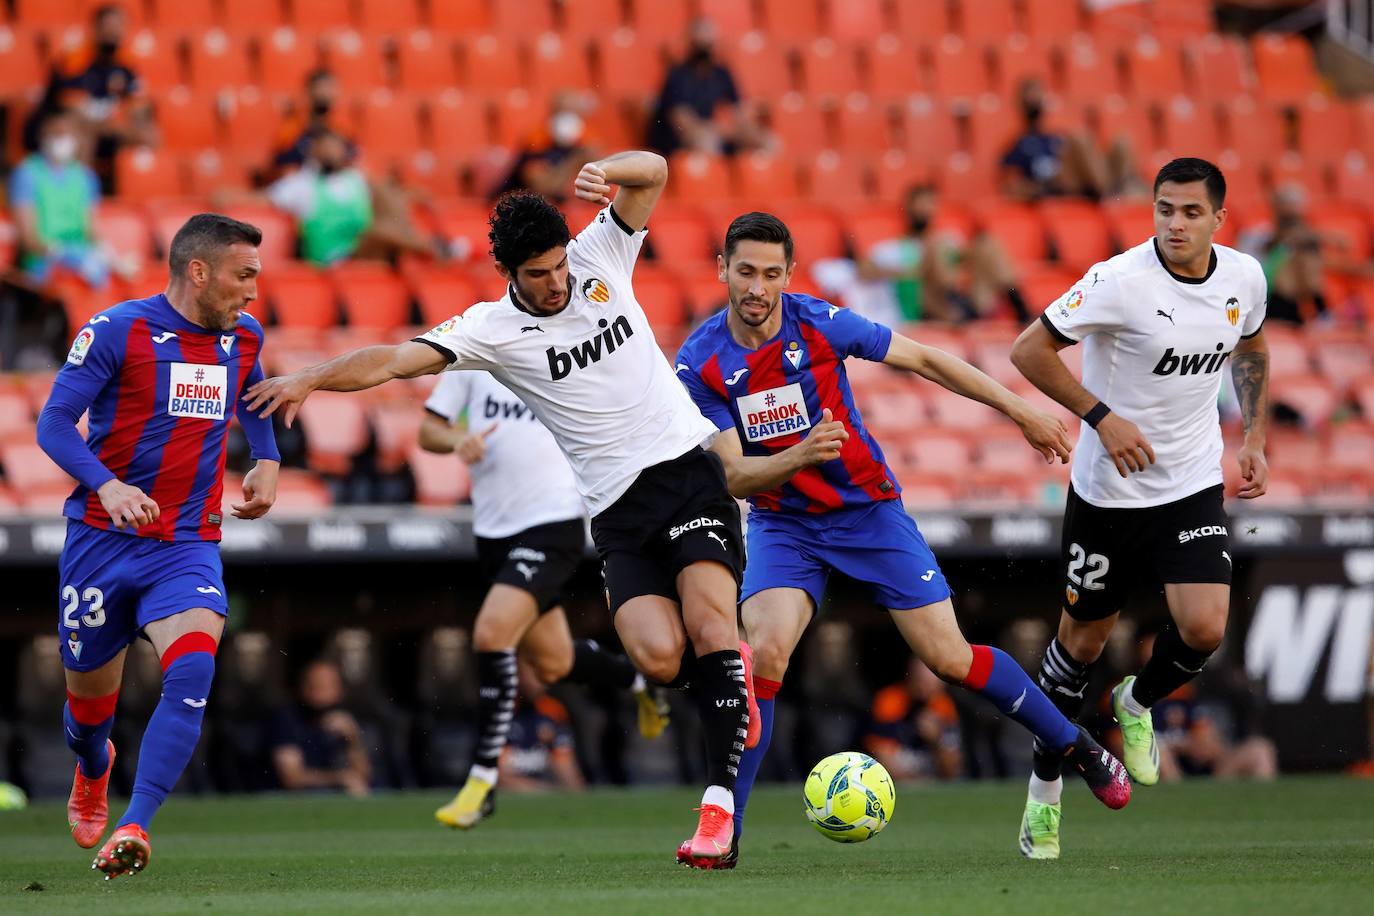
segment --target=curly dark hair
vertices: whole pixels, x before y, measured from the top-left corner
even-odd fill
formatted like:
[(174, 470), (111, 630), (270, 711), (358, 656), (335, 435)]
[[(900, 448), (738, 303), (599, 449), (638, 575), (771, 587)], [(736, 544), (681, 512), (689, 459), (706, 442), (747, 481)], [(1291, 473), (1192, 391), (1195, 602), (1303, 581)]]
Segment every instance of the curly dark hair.
[(557, 247), (566, 246), (572, 238), (568, 226), (561, 212), (545, 198), (531, 191), (519, 190), (503, 194), (497, 201), (489, 219), (491, 252), (495, 260), (513, 272), (529, 259)]

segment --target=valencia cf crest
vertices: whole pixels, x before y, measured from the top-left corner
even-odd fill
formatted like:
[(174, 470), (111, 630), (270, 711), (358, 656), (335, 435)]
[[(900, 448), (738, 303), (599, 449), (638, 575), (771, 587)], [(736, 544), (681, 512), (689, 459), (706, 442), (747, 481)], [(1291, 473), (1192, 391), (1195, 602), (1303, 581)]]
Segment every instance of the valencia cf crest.
[(611, 298), (611, 293), (608, 287), (602, 280), (593, 277), (584, 281), (581, 286), (582, 295), (588, 300), (600, 304), (604, 304), (609, 302)]
[(73, 659), (79, 661), (83, 646), (81, 641), (77, 638), (79, 634), (75, 631), (71, 631), (68, 637), (68, 647)]
[(1240, 313), (1238, 297), (1229, 297), (1226, 302), (1226, 316), (1231, 325), (1235, 326), (1238, 324)]
[(795, 341), (791, 341), (788, 346), (788, 350), (784, 351), (784, 355), (795, 369), (799, 369), (800, 362), (804, 356), (804, 352), (800, 347), (799, 343)]
[(1065, 595), (1068, 604), (1072, 606), (1076, 604), (1079, 598), (1079, 592), (1071, 585), (1067, 585)]

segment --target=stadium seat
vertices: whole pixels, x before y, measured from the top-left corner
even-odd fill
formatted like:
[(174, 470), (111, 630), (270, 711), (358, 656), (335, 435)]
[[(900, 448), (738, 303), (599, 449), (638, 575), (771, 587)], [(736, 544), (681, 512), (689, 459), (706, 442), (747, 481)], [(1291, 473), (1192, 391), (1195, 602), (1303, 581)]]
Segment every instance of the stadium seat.
[(584, 40), (598, 35), (612, 32), (628, 25), (624, 19), (625, 5), (618, 0), (565, 0), (560, 6), (562, 18), (560, 33), (566, 38)]
[(975, 509), (984, 508), (991, 509), (1032, 504), (1034, 497), (1034, 487), (1024, 475), (994, 471), (976, 471), (962, 476), (956, 488), (956, 498), (960, 506)]
[(902, 447), (907, 461), (912, 468), (926, 475), (944, 474), (954, 477), (970, 466), (974, 452), (966, 439), (955, 435), (921, 431), (920, 435), (907, 436)]
[(155, 111), (162, 147), (183, 156), (194, 151), (215, 148), (219, 143), (219, 120), (216, 96), (212, 93), (193, 93), (183, 87), (160, 95), (155, 102)]
[(285, 25), (285, 7), (281, 0), (221, 0), (225, 25), (232, 30), (263, 34)]
[(948, 35), (936, 42), (931, 51), (933, 82), (936, 90), (945, 101), (970, 102), (992, 89), (987, 48), (980, 42), (966, 41), (955, 35)]
[(358, 107), (362, 127), (358, 135), (359, 145), (366, 155), (380, 157), (399, 156), (429, 147), (421, 132), (422, 112), (420, 101), (415, 97), (397, 94), (385, 89), (377, 89), (368, 94)]
[(1314, 228), (1324, 235), (1340, 241), (1327, 246), (1329, 254), (1337, 252), (1360, 261), (1368, 260), (1371, 254), (1370, 227), (1361, 205), (1353, 203), (1347, 204), (1329, 204), (1312, 208), (1310, 219)]
[(1056, 39), (1082, 30), (1084, 24), (1082, 19), (1083, 3), (1079, 0), (1032, 0), (1023, 4), (1023, 24), (1026, 34), (1034, 40)]
[(320, 57), (317, 43), (289, 28), (280, 28), (266, 35), (257, 43), (258, 53), (258, 84), (265, 92), (295, 94), (301, 91), (308, 73), (320, 66)]
[(1284, 507), (1297, 507), (1306, 505), (1311, 502), (1312, 494), (1311, 481), (1307, 474), (1282, 471), (1271, 466), (1266, 492), (1263, 498), (1263, 504)]
[(1283, 404), (1297, 414), (1308, 429), (1321, 429), (1327, 424), (1339, 403), (1339, 398), (1332, 384), (1321, 376), (1314, 374), (1301, 375), (1290, 375), (1274, 379), (1270, 389), (1270, 397), (1273, 404)]
[[(366, 34), (377, 35), (404, 36), (423, 29), (424, 25), (420, 12), (421, 3), (417, 0), (357, 0), (358, 28)], [(454, 5), (442, 3), (427, 3), (427, 7)]]
[(147, 200), (183, 194), (186, 189), (182, 166), (177, 156), (167, 151), (161, 151), (146, 147), (130, 147), (120, 151), (116, 157), (115, 174), (115, 188), (117, 196), (130, 200)]
[[(1000, 165), (1002, 157), (1019, 136), (1021, 129), (1017, 115), (995, 98), (985, 96), (980, 104), (973, 105), (963, 119), (966, 126), (967, 151), (980, 163)], [(995, 185), (990, 185), (984, 195), (995, 193)]]
[(866, 48), (869, 94), (876, 103), (897, 102), (905, 103), (913, 94), (926, 91), (930, 88), (924, 72), (919, 46), (891, 35), (883, 35)]
[(672, 177), (667, 186), (667, 192), (674, 199), (695, 203), (705, 200), (719, 200), (723, 190), (731, 187), (730, 172), (725, 160), (721, 157), (698, 152), (680, 152), (671, 155), (669, 171)]
[(263, 276), (263, 283), (278, 325), (288, 328), (308, 328), (322, 330), (335, 326), (338, 316), (334, 290), (327, 278), (319, 269), (304, 263), (292, 262), (278, 266)]
[(17, 250), (17, 231), (11, 219), (4, 212), (0, 210), (0, 271), (10, 267), (15, 261)]
[(1160, 106), (1161, 144), (1171, 156), (1184, 154), (1195, 155), (1216, 162), (1223, 149), (1223, 142), (1215, 112), (1210, 105), (1199, 106), (1186, 98), (1180, 97)]
[(802, 196), (802, 189), (799, 183), (796, 157), (759, 152), (752, 152), (737, 157), (733, 163), (733, 175), (731, 187), (735, 197), (746, 198), (750, 207), (764, 209), (779, 201), (793, 201)]
[(0, 387), (0, 440), (7, 441), (31, 440), (34, 434), (35, 418), (31, 411), (27, 395), (21, 390), (8, 387)]
[(887, 17), (884, 0), (846, 0), (842, 4), (832, 1), (824, 5), (825, 15), (821, 33), (837, 41), (854, 46), (871, 45), (878, 36), (891, 33), (892, 29)]
[(1352, 506), (1366, 505), (1374, 494), (1374, 481), (1371, 481), (1366, 471), (1353, 471), (1346, 469), (1318, 467), (1315, 472), (1314, 484), (1310, 492), (1308, 505), (1319, 510), (1349, 511)]
[(71, 490), (76, 484), (47, 455), (35, 442), (10, 439), (0, 446), (0, 468), (9, 487), (17, 494), (41, 490)]
[(1349, 386), (1353, 396), (1354, 401), (1359, 408), (1361, 415), (1367, 418), (1374, 418), (1374, 372), (1360, 377), (1352, 381)]
[(1272, 378), (1283, 378), (1290, 375), (1306, 376), (1312, 369), (1306, 336), (1300, 331), (1281, 325), (1271, 325), (1266, 328), (1265, 336), (1269, 351), (1269, 365)]
[(1097, 47), (1096, 43), (1086, 36), (1076, 36), (1065, 46), (1063, 92), (1071, 98), (1085, 100), (1099, 100), (1122, 92), (1117, 68), (1110, 55)]
[(192, 89), (201, 92), (248, 86), (256, 83), (252, 69), (248, 43), (240, 37), (231, 35), (220, 29), (212, 29), (203, 33), (190, 35), (187, 40), (189, 82)]
[(685, 323), (685, 302), (682, 287), (675, 275), (650, 263), (642, 263), (636, 267), (633, 281), (635, 297), (641, 305), (651, 325), (656, 328), (677, 328)]
[(94, 215), (94, 235), (101, 243), (110, 247), (117, 256), (140, 264), (152, 259), (154, 251), (148, 221), (143, 212), (132, 204), (106, 200), (100, 203)]
[(842, 215), (844, 238), (856, 257), (864, 257), (877, 243), (900, 237), (907, 230), (898, 205), (901, 198), (879, 194), (879, 199), (894, 202), (873, 204), (843, 211)]
[(322, 391), (316, 393), (302, 404), (298, 416), (298, 421), (305, 436), (307, 463), (312, 470), (329, 475), (344, 475), (349, 472), (354, 457), (368, 447), (369, 435), (362, 399), (351, 393)]
[(693, 209), (660, 205), (652, 217), (647, 238), (657, 262), (666, 266), (690, 269), (713, 262), (720, 240), (715, 239), (706, 221)]
[(933, 387), (928, 396), (928, 404), (934, 424), (952, 429), (968, 430), (988, 426), (1002, 419), (1002, 415), (992, 408), (938, 387)]
[(385, 49), (382, 41), (376, 37), (351, 31), (344, 31), (328, 35), (323, 44), (326, 65), (334, 75), (340, 88), (346, 92), (367, 92), (390, 85)]
[(786, 223), (794, 239), (797, 259), (813, 263), (824, 258), (846, 256), (844, 240), (839, 220), (830, 209), (812, 205), (803, 205), (793, 208), (776, 207), (773, 212)]
[[(729, 300), (725, 285), (720, 281), (714, 266), (708, 268), (704, 266), (685, 274), (684, 283), (684, 292), (690, 323), (697, 324), (716, 312)], [(1374, 382), (1370, 385), (1371, 395), (1371, 403), (1374, 403)]]
[[(534, 35), (556, 32), (556, 25), (553, 14), (553, 4), (539, 0), (528, 0), (520, 3), (498, 2), (492, 3), (492, 33), (503, 36)], [(432, 1), (430, 7), (435, 5)]]
[(1192, 91), (1186, 79), (1180, 54), (1176, 46), (1163, 43), (1153, 36), (1143, 36), (1127, 49), (1125, 60), (1133, 99), (1146, 102), (1167, 102), (1177, 97), (1188, 97)]
[(449, 506), (468, 500), (471, 488), (470, 476), (466, 465), (453, 454), (442, 455), (425, 452), (417, 446), (410, 451), (407, 462), (414, 478), (416, 489), (416, 501), (423, 506)]
[(219, 93), (219, 107), (224, 127), (222, 143), (225, 150), (267, 165), (275, 138), (274, 133), (282, 118), (279, 98), (250, 87), (239, 91), (223, 91)]
[(444, 36), (422, 30), (406, 32), (396, 42), (397, 58), (398, 88), (404, 91), (419, 92), (437, 92), (453, 89), (457, 81), (457, 60), (452, 42)]
[(486, 2), (431, 2), (426, 5), (428, 9), (430, 28), (440, 35), (477, 35), (489, 33), (492, 27), (490, 8)]
[(508, 93), (499, 99), (494, 107), (497, 130), (495, 139), (498, 144), (513, 150), (522, 149), (529, 145), (533, 138), (545, 136), (550, 110), (551, 96), (542, 93), (534, 94), (522, 91)]
[(1341, 391), (1349, 390), (1351, 386), (1374, 370), (1374, 353), (1369, 336), (1362, 331), (1354, 328), (1326, 327), (1311, 327), (1306, 332), (1316, 366), (1322, 375), (1332, 382)]
[(333, 501), (329, 488), (315, 475), (304, 470), (292, 468), (283, 468), (280, 473), (278, 483), (277, 500), (273, 507), (274, 514), (281, 516), (315, 516), (322, 510), (327, 509), (332, 505)]
[(1358, 105), (1320, 95), (1310, 97), (1304, 104), (1296, 106), (1295, 112), (1297, 119), (1297, 145), (1299, 152), (1312, 159), (1329, 158), (1335, 160), (1343, 159), (1346, 152), (1360, 148), (1357, 136), (1357, 119)]
[(2, 482), (0, 482), (0, 516), (10, 516), (19, 514), (21, 509), (19, 500), (10, 488)]
[(1370, 468), (1370, 459), (1374, 454), (1374, 425), (1367, 422), (1347, 422), (1332, 426), (1327, 439), (1325, 462), (1328, 467), (1368, 472)]
[(909, 41), (926, 44), (933, 43), (952, 31), (953, 26), (950, 16), (950, 4), (936, 0), (893, 0), (892, 6), (897, 34)]
[(979, 215), (979, 222), (982, 227), (1000, 241), (1007, 253), (1017, 265), (1023, 266), (1046, 259), (1046, 232), (1040, 217), (1032, 207), (1007, 201), (991, 206)]
[(532, 92), (552, 93), (568, 89), (591, 90), (593, 86), (592, 76), (586, 42), (582, 39), (565, 38), (553, 33), (547, 33), (534, 40), (529, 47), (529, 64), (526, 73), (526, 84)]
[(1102, 209), (1111, 232), (1119, 249), (1126, 250), (1146, 241), (1154, 235), (1153, 220), (1153, 206), (1148, 202), (1119, 200), (1107, 202)]
[(926, 400), (918, 390), (910, 386), (875, 389), (861, 384), (860, 389), (864, 393), (861, 412), (867, 426), (880, 437), (887, 433), (898, 436), (914, 427), (923, 427), (928, 413)]
[(892, 114), (887, 106), (873, 102), (869, 96), (860, 94), (849, 95), (838, 107), (836, 145), (838, 149), (872, 158), (881, 152), (897, 145)]
[(350, 328), (361, 329), (394, 330), (410, 322), (410, 296), (403, 282), (389, 266), (376, 262), (355, 261), (343, 263), (333, 268), (330, 273), (336, 296), (342, 304), (344, 316)]
[(859, 70), (859, 56), (854, 46), (827, 38), (821, 38), (802, 45), (799, 50), (799, 61), (802, 83), (811, 98), (824, 104), (834, 105), (853, 93), (861, 92), (866, 84)]
[(183, 66), (182, 41), (181, 36), (171, 33), (161, 33), (148, 29), (138, 29), (128, 39), (123, 50), (128, 55), (131, 67), (146, 90), (156, 94), (182, 85), (186, 82)]
[(419, 304), (422, 323), (431, 327), (436, 326), (451, 317), (460, 314), (477, 301), (477, 291), (466, 270), (453, 265), (435, 264), (420, 264), (406, 273), (412, 295)]
[(933, 477), (905, 467), (893, 467), (894, 472), (902, 488), (902, 498), (905, 505), (915, 508), (919, 511), (952, 509), (956, 507), (955, 487), (942, 477)]
[(1226, 101), (1248, 94), (1254, 89), (1255, 83), (1249, 55), (1245, 43), (1236, 36), (1213, 33), (1188, 44), (1184, 55), (1191, 63), (1191, 86), (1199, 101)]
[(763, 16), (761, 26), (773, 39), (793, 44), (807, 42), (824, 33), (819, 0), (761, 0), (760, 6)]
[[(290, 0), (288, 6), (292, 14), (291, 21), (295, 28), (305, 34), (351, 29), (354, 24), (351, 14), (353, 3), (341, 3), (336, 0)], [(400, 7), (406, 0), (396, 0), (395, 5)]]
[(1023, 33), (1018, 10), (1019, 0), (956, 0), (955, 4), (960, 32), (967, 41), (980, 44), (990, 44), (1003, 41), (1010, 35)]
[[(722, 55), (730, 65), (740, 93), (745, 99), (774, 100), (796, 89), (793, 79), (791, 56), (787, 48), (776, 42), (771, 42), (758, 32), (744, 34), (736, 43), (723, 40), (718, 43)], [(730, 36), (736, 33), (722, 33)]]
[(1041, 311), (1061, 296), (1081, 278), (1082, 272), (1073, 271), (1057, 267), (1040, 267), (1024, 271), (1019, 278), (1017, 288), (1033, 314)]
[(219, 23), (215, 0), (150, 0), (150, 24), (161, 30), (174, 30), (192, 33), (207, 29), (210, 25)]
[(1049, 198), (1041, 203), (1040, 210), (1045, 230), (1058, 256), (1058, 261), (1072, 271), (1082, 275), (1093, 263), (1108, 260), (1114, 253), (1109, 227), (1100, 207), (1089, 202), (1064, 198)]
[(594, 83), (603, 110), (627, 101), (642, 115), (653, 102), (664, 81), (666, 62), (662, 40), (638, 32), (622, 29), (608, 35), (596, 36), (591, 39), (591, 54), (594, 61)]
[(958, 328), (931, 322), (912, 322), (902, 326), (898, 331), (921, 344), (937, 348), (966, 361), (969, 357), (965, 336)]
[(1252, 39), (1251, 44), (1259, 90), (1263, 97), (1270, 101), (1300, 103), (1321, 89), (1312, 47), (1306, 40), (1298, 36), (1261, 32)]
[[(683, 0), (629, 0), (629, 29), (620, 31), (632, 31), (642, 39), (658, 44), (667, 42), (675, 46), (683, 40), (690, 22), (695, 14), (693, 5)], [(735, 4), (747, 16), (752, 16), (752, 11), (744, 4)], [(715, 20), (717, 27), (722, 33), (727, 31), (720, 20)]]
[(843, 154), (835, 150), (823, 150), (803, 166), (803, 173), (812, 198), (823, 198), (844, 212), (872, 197), (867, 165), (868, 157), (857, 152)]
[(1017, 428), (1009, 424), (995, 428), (1000, 431), (993, 435), (979, 436), (975, 450), (976, 466), (981, 471), (1020, 474), (1033, 479), (1048, 467), (1045, 460), (1026, 440)]
[(431, 141), (435, 149), (452, 153), (487, 146), (491, 141), (491, 119), (487, 99), (479, 95), (449, 90), (439, 94), (437, 98), (431, 100), (430, 115)]
[(394, 400), (372, 405), (367, 411), (376, 444), (378, 469), (382, 473), (393, 473), (405, 465), (408, 456), (417, 445), (419, 429), (423, 415), (421, 405), (410, 400)]
[(27, 28), (13, 28), (0, 24), (0, 99), (30, 92), (35, 88), (44, 70), (36, 38)]
[(480, 262), (484, 260), (490, 246), (488, 238), (490, 208), (483, 202), (459, 199), (451, 201), (437, 202), (434, 207), (434, 216), (440, 233), (452, 242), (456, 242), (468, 252), (467, 260)]
[(1097, 117), (1097, 138), (1101, 146), (1106, 147), (1123, 137), (1128, 140), (1134, 150), (1143, 152), (1158, 149), (1150, 112), (1146, 107), (1130, 103), (1123, 96), (1113, 95), (1101, 100), (1096, 107)]
[(1018, 34), (1009, 36), (1003, 44), (992, 48), (997, 77), (995, 85), (1005, 99), (1014, 99), (1021, 83), (1029, 78), (1036, 78), (1047, 87), (1053, 84), (1055, 49), (1048, 39), (1032, 38)]
[(904, 200), (907, 192), (915, 185), (933, 183), (933, 173), (929, 159), (912, 155), (902, 149), (888, 149), (872, 163), (872, 175), (876, 200), (893, 202), (893, 206)]
[(85, 20), (85, 11), (83, 0), (13, 0), (14, 21), (30, 28), (62, 28)]

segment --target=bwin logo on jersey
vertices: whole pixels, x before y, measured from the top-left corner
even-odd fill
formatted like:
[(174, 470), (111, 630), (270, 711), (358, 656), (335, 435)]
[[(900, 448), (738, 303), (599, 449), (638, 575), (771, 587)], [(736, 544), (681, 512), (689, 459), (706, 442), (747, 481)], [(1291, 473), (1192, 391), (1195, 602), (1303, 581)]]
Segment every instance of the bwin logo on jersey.
[(1172, 347), (1168, 348), (1152, 371), (1157, 376), (1210, 374), (1219, 370), (1227, 355), (1223, 350), (1224, 345), (1218, 342), (1213, 353), (1192, 353), (1176, 354)]
[(591, 339), (575, 345), (567, 351), (560, 351), (552, 346), (546, 350), (551, 380), (557, 381), (567, 377), (575, 368), (584, 369), (613, 352), (634, 333), (626, 317), (620, 315), (610, 324), (605, 318), (598, 320), (598, 326), (603, 330)]

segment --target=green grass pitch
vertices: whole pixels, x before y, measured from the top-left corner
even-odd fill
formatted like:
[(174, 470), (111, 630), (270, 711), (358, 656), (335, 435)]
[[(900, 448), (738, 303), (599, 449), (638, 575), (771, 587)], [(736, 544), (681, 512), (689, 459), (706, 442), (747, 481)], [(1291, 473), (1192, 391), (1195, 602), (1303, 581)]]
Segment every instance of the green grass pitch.
[(1025, 861), (1014, 846), (1025, 786), (1011, 783), (899, 788), (895, 816), (884, 833), (868, 843), (846, 847), (815, 834), (803, 816), (800, 787), (771, 787), (756, 792), (738, 871), (706, 873), (683, 870), (673, 863), (673, 850), (694, 824), (695, 793), (684, 790), (603, 790), (580, 795), (502, 796), (496, 818), (467, 833), (451, 832), (432, 821), (432, 810), (448, 797), (420, 792), (355, 801), (334, 797), (263, 797), (202, 800), (175, 796), (155, 822), (153, 863), (145, 874), (105, 883), (88, 867), (93, 853), (75, 847), (65, 829), (63, 806), (50, 802), (0, 816), (0, 912), (108, 915), (120, 913), (471, 912), (513, 916), (642, 913), (777, 914), (999, 913), (1285, 914), (1374, 912), (1374, 783), (1332, 777), (1289, 779), (1270, 785), (1199, 782), (1139, 790), (1125, 812), (1107, 812), (1078, 784), (1066, 789), (1065, 858), (1053, 863)]

